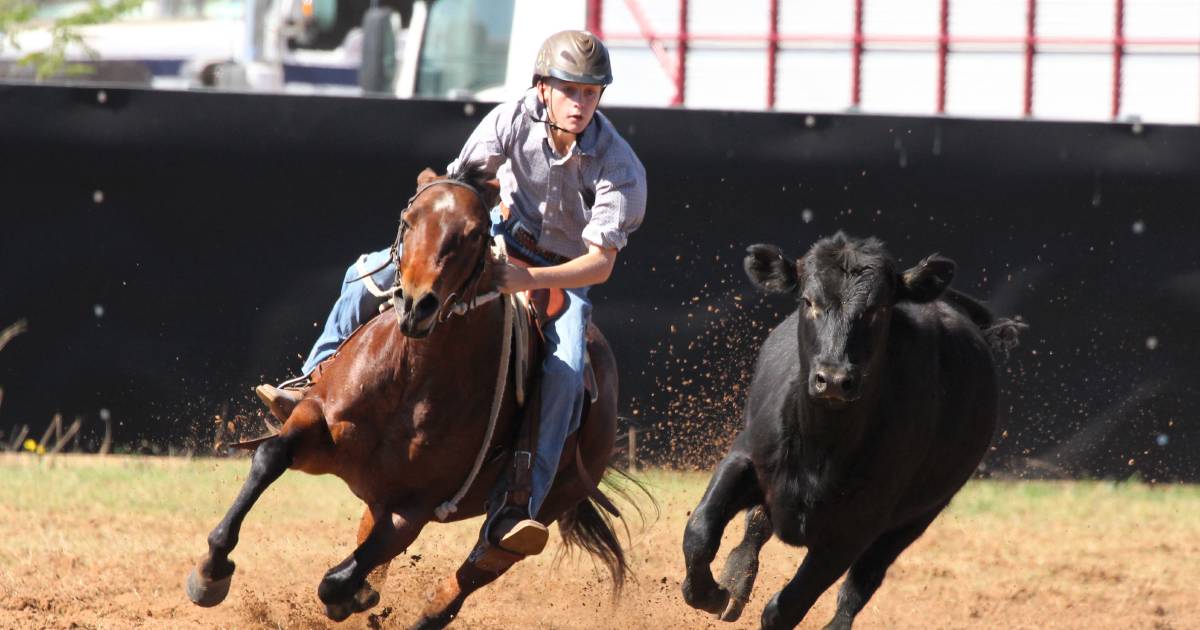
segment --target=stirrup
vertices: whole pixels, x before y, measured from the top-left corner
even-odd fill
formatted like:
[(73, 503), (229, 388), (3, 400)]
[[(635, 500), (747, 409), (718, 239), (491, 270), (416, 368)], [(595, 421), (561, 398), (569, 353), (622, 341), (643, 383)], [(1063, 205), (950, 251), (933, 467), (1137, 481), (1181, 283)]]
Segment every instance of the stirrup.
[(267, 384), (256, 386), (254, 392), (268, 408), (271, 414), (281, 422), (286, 422), (297, 404), (303, 398), (304, 390), (300, 389), (289, 389), (281, 388)]
[(498, 546), (502, 549), (514, 553), (527, 556), (540, 554), (544, 549), (548, 541), (549, 533), (548, 528), (538, 521), (531, 519), (525, 519), (518, 522), (499, 538)]

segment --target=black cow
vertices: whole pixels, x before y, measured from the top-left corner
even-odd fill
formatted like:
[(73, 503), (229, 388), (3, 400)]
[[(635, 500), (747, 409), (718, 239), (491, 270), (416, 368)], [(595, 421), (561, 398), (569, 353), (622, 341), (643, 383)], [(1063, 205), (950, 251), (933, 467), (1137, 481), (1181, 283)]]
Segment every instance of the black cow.
[[(1014, 347), (1022, 323), (996, 318), (982, 303), (948, 288), (956, 267), (952, 261), (933, 254), (902, 274), (879, 240), (850, 238), (840, 233), (820, 241), (797, 263), (770, 244), (751, 246), (744, 266), (753, 283), (766, 292), (795, 295), (801, 306), (771, 332), (761, 348), (745, 409), (746, 426), (716, 470), (701, 501), (688, 521), (683, 544), (687, 573), (682, 589), (687, 604), (734, 621), (747, 601), (758, 569), (758, 552), (773, 533), (786, 543), (809, 548), (797, 573), (763, 609), (762, 628), (793, 628), (823, 592), (849, 569), (830, 628), (847, 628), (881, 583), (888, 567), (926, 528), (973, 473), (989, 445), (996, 422), (998, 387), (992, 353)], [(725, 526), (736, 513), (748, 509), (745, 539), (730, 554), (719, 586), (710, 570)]]

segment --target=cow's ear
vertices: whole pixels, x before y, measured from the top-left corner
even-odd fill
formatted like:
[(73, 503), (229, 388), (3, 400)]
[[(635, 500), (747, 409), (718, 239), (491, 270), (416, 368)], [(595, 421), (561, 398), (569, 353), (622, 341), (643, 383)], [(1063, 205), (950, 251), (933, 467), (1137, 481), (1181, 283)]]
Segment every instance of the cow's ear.
[(796, 262), (784, 255), (777, 246), (765, 244), (755, 244), (747, 248), (748, 255), (744, 258), (744, 268), (751, 281), (760, 289), (768, 293), (787, 294), (795, 292), (799, 285), (799, 272)]
[(426, 184), (439, 178), (439, 175), (431, 168), (427, 167), (418, 174), (417, 183), (418, 188)]
[(952, 281), (956, 270), (956, 263), (952, 260), (942, 257), (935, 253), (923, 259), (916, 265), (900, 274), (896, 301), (905, 300), (918, 303), (930, 302), (939, 298)]

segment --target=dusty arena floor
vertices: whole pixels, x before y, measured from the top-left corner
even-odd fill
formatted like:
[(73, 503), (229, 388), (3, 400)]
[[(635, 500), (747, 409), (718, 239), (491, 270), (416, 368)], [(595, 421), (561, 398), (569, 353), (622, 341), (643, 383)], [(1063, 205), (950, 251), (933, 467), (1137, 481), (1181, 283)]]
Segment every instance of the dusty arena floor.
[[(236, 493), (249, 461), (70, 457), (1, 456), (0, 465), (0, 628), (403, 628), (414, 619), (434, 584), (462, 561), (479, 523), (432, 527), (394, 564), (376, 614), (333, 624), (324, 618), (314, 590), (324, 570), (350, 553), (360, 506), (339, 480), (291, 473), (270, 489), (248, 519), (233, 559), (239, 564), (230, 597), (219, 608), (201, 609), (188, 602), (181, 586), (188, 571), (205, 548), (205, 537)], [(1200, 628), (1200, 487), (1128, 484), (972, 482), (920, 540), (903, 555), (859, 619), (858, 628)], [(526, 562), (468, 601), (455, 629), (755, 628), (763, 604), (790, 576), (804, 553), (772, 541), (763, 551), (763, 568), (753, 598), (740, 622), (724, 625), (686, 606), (679, 595), (682, 526), (708, 478), (696, 473), (651, 472), (643, 475), (658, 498), (661, 514), (643, 526), (634, 521), (628, 552), (638, 577), (616, 604), (611, 601), (605, 575), (586, 558), (555, 559), (556, 537), (548, 553)], [(836, 596), (831, 588), (800, 627), (820, 628), (831, 616)], [(729, 538), (740, 531), (740, 518), (730, 527)]]

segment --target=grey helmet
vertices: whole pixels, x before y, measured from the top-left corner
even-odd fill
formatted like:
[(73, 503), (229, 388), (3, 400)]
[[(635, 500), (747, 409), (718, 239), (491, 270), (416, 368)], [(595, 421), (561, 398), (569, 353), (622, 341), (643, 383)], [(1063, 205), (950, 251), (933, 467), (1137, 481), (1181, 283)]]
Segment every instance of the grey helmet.
[(536, 84), (540, 77), (552, 77), (571, 82), (607, 86), (613, 81), (608, 50), (598, 38), (588, 31), (574, 30), (567, 30), (553, 34), (544, 41), (537, 55), (534, 67), (533, 84)]

